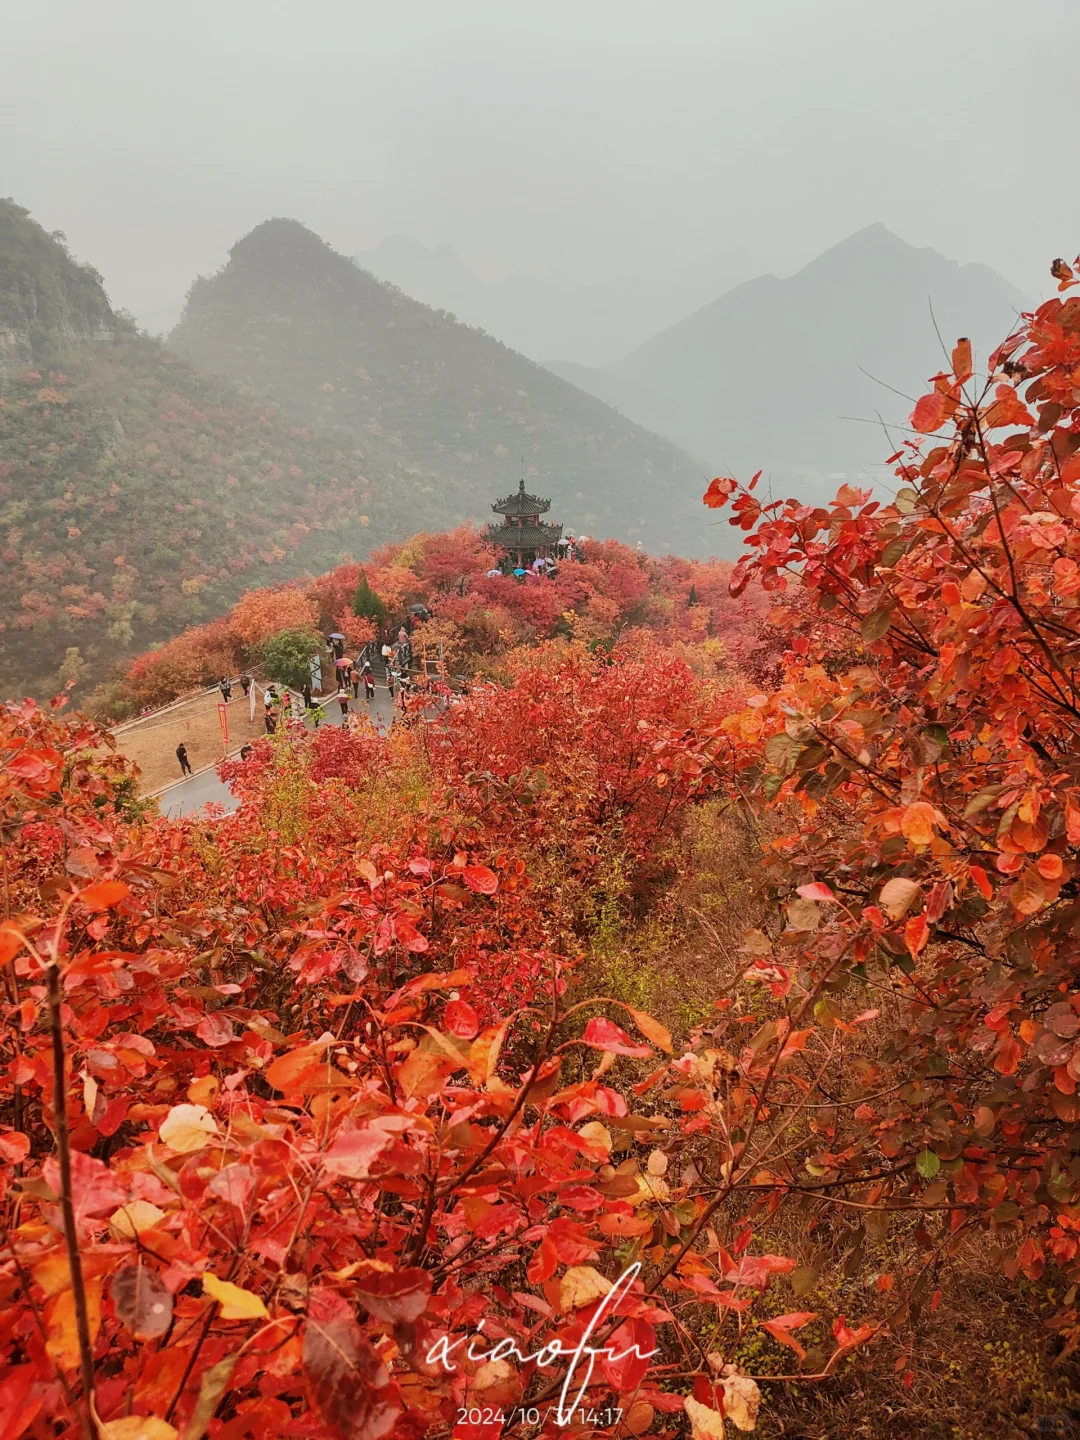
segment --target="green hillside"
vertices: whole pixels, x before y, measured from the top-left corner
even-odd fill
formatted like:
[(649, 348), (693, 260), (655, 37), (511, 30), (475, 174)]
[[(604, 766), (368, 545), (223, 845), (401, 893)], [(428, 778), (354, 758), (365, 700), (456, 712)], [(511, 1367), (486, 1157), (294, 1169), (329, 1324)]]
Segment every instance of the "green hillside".
[(0, 335), (7, 336), (7, 356), (22, 363), (0, 387), (0, 663), (7, 694), (52, 687), (68, 647), (78, 647), (92, 681), (114, 662), (228, 607), (244, 589), (315, 571), (401, 532), (438, 518), (403, 475), (375, 484), (370, 457), (353, 437), (285, 421), (272, 405), (254, 401), (228, 382), (205, 378), (112, 312), (98, 279), (11, 202), (0, 202)]
[(709, 544), (700, 516), (701, 470), (685, 453), (487, 335), (384, 285), (295, 221), (272, 219), (238, 242), (222, 272), (193, 286), (182, 321), (167, 342), (203, 369), (246, 382), (312, 425), (343, 425), (388, 463), (392, 460), (427, 493), (437, 494), (443, 528), (469, 518), (490, 518), (490, 502), (516, 484), (523, 463), (529, 488), (552, 498), (552, 517), (575, 530), (642, 543), (653, 553), (670, 548), (700, 555)]

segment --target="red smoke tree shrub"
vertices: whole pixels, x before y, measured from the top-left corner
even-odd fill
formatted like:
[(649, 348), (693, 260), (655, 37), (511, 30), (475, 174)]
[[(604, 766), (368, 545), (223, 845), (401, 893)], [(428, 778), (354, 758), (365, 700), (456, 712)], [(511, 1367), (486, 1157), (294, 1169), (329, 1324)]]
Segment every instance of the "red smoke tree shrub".
[[(769, 880), (779, 905), (775, 930), (748, 938), (753, 970), (791, 996), (822, 983), (830, 994), (815, 1015), (825, 1033), (844, 1022), (844, 994), (875, 996), (874, 1051), (843, 1078), (811, 1172), (840, 1193), (874, 1205), (923, 1207), (918, 1264), (927, 1275), (974, 1231), (990, 1232), (1006, 1274), (1038, 1278), (1049, 1266), (1062, 1276), (1059, 1324), (1071, 1349), (1080, 1334), (1075, 1298), (1080, 1277), (1080, 968), (1078, 962), (1080, 823), (1080, 693), (1075, 665), (1080, 616), (1080, 297), (1048, 300), (988, 359), (986, 376), (976, 376), (970, 343), (961, 339), (910, 420), (927, 438), (895, 455), (899, 490), (890, 505), (845, 486), (827, 509), (789, 501), (766, 504), (731, 480), (713, 480), (705, 499), (715, 509), (731, 503), (751, 550), (734, 571), (734, 592), (753, 579), (774, 600), (773, 622), (789, 636), (781, 685), (726, 721), (701, 750), (735, 769), (781, 831), (766, 847)], [(1071, 266), (1056, 262), (1063, 293), (1077, 284)]]

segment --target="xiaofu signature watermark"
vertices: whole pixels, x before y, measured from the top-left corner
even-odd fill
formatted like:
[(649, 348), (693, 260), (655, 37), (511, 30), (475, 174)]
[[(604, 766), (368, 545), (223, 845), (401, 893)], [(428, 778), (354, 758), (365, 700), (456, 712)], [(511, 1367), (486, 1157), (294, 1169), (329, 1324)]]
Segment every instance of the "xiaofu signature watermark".
[[(576, 1346), (570, 1350), (556, 1337), (536, 1352), (523, 1353), (511, 1338), (503, 1338), (487, 1351), (477, 1348), (488, 1340), (481, 1332), (485, 1321), (480, 1321), (476, 1333), (451, 1342), (447, 1336), (440, 1337), (428, 1350), (426, 1359), (429, 1364), (441, 1364), (448, 1374), (457, 1370), (457, 1363), (450, 1357), (462, 1346), (466, 1346), (464, 1356), (474, 1363), (513, 1361), (520, 1365), (533, 1363), (542, 1370), (566, 1360), (567, 1369), (555, 1408), (556, 1425), (568, 1426), (577, 1414), (580, 1423), (616, 1424), (622, 1413), (617, 1409), (584, 1410), (581, 1403), (591, 1381), (596, 1360), (602, 1356), (614, 1364), (631, 1357), (639, 1361), (647, 1360), (657, 1353), (656, 1349), (645, 1352), (635, 1344), (622, 1349), (591, 1345), (589, 1340), (630, 1289), (642, 1267), (636, 1262), (621, 1275), (596, 1309)], [(502, 1410), (461, 1409), (457, 1423), (509, 1423), (516, 1420), (526, 1423), (538, 1423), (540, 1412), (534, 1407), (514, 1410), (508, 1418)]]

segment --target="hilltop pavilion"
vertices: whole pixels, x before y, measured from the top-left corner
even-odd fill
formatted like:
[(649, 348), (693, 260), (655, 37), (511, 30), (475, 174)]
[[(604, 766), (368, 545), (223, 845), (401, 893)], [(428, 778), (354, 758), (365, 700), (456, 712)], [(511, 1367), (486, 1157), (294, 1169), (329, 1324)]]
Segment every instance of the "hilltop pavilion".
[(528, 566), (538, 559), (548, 560), (562, 537), (562, 524), (541, 523), (540, 517), (550, 509), (551, 501), (526, 493), (524, 479), (521, 479), (518, 491), (492, 505), (492, 511), (504, 517), (502, 524), (488, 526), (486, 538), (499, 547), (520, 567)]

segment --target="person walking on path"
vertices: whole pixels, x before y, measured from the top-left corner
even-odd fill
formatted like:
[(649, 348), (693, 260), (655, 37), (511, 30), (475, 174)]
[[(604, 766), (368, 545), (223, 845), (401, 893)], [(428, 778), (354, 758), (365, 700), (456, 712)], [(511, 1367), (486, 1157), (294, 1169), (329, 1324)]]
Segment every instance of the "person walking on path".
[(312, 694), (310, 684), (305, 681), (301, 692), (306, 710), (311, 710), (313, 707)]
[(243, 693), (245, 699), (248, 698), (253, 679), (249, 673), (245, 672), (240, 675), (239, 680)]
[(348, 675), (352, 688), (353, 698), (358, 699), (360, 676), (358, 671), (354, 665), (350, 665)]
[(374, 676), (369, 662), (365, 662), (362, 672), (362, 676), (365, 687), (365, 697), (368, 702), (375, 698), (375, 685)]
[(176, 749), (176, 755), (181, 767), (182, 775), (187, 776), (193, 773), (186, 749), (185, 743), (181, 742)]
[(228, 677), (223, 676), (219, 683), (219, 688), (223, 698), (226, 703), (230, 701), (231, 697), (231, 682)]
[(321, 722), (325, 717), (325, 713), (321, 702), (313, 703), (312, 712), (314, 724), (313, 727), (317, 731)]
[(264, 714), (264, 722), (265, 730), (268, 735), (276, 733), (277, 721), (276, 717), (271, 709), (267, 708)]
[(339, 690), (337, 694), (338, 701), (343, 719), (349, 712), (349, 701), (348, 692), (344, 690)]

